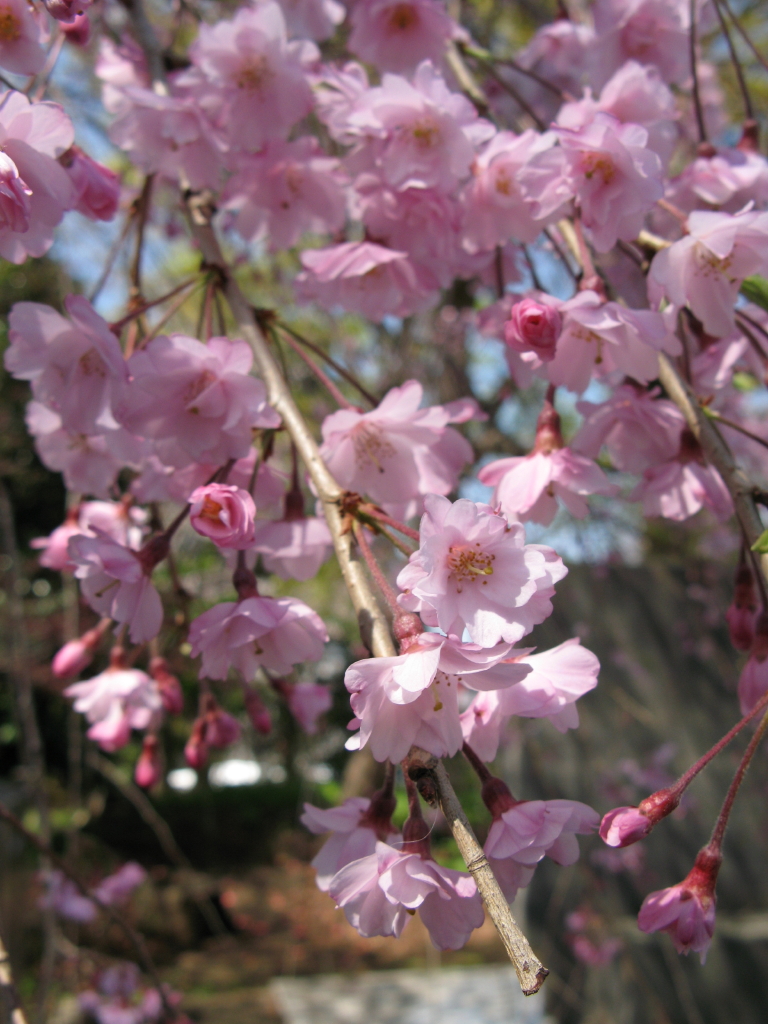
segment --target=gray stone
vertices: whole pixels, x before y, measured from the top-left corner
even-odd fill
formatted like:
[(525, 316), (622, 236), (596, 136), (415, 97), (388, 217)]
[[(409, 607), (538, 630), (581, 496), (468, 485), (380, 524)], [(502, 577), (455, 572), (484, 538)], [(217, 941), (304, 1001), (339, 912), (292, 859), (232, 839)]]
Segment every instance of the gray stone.
[(271, 987), (286, 1024), (545, 1024), (543, 995), (527, 998), (522, 995), (513, 969), (501, 966), (423, 970), (376, 971), (355, 975), (330, 975), (300, 978), (281, 978), (273, 980)]

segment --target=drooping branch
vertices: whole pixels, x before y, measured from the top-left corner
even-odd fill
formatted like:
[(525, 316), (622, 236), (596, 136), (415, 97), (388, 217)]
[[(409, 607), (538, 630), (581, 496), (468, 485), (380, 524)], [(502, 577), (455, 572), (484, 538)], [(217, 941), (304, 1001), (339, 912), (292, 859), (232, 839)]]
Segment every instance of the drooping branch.
[(439, 805), (452, 831), (454, 838), (515, 969), (522, 990), (525, 995), (532, 995), (539, 991), (549, 972), (539, 961), (522, 931), (516, 922), (502, 893), (485, 854), (476, 837), (455, 792), (442, 762), (426, 752), (413, 747), (409, 755), (409, 775), (416, 783), (423, 798), (433, 806)]

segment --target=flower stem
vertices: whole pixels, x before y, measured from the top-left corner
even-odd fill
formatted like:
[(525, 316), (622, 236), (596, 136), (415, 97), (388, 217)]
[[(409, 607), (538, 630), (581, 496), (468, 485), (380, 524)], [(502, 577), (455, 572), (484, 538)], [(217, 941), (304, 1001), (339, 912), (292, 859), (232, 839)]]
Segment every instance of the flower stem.
[(692, 94), (700, 144), (708, 141), (701, 100), (696, 48), (697, 44), (696, 22), (697, 14), (697, 0), (690, 0), (689, 11), (690, 22), (689, 35), (689, 45), (692, 80)]
[(492, 774), (479, 757), (466, 741), (462, 745), (462, 753), (477, 774), (481, 782), (485, 783), (492, 778)]
[(730, 814), (738, 791), (751, 761), (768, 727), (768, 710), (764, 715), (741, 760), (727, 793), (713, 830), (709, 845), (710, 849), (719, 853)]
[(340, 408), (359, 411), (343, 394), (333, 381), (327, 375), (301, 347), (287, 331), (283, 330), (283, 337), (286, 342), (308, 367), (331, 395)]
[(383, 573), (371, 549), (365, 534), (365, 527), (355, 520), (354, 531), (356, 541), (370, 572), (380, 589), (394, 615), (398, 616), (402, 611), (397, 602), (397, 597), (393, 589)]

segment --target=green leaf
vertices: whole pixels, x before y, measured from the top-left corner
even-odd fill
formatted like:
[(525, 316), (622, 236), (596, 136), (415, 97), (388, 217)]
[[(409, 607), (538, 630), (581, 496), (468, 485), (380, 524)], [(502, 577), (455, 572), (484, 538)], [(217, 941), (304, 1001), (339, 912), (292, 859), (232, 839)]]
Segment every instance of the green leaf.
[(751, 550), (759, 554), (768, 554), (768, 528), (760, 536), (751, 547)]
[(759, 276), (755, 275), (745, 279), (742, 284), (740, 289), (741, 293), (749, 301), (768, 311), (768, 280)]

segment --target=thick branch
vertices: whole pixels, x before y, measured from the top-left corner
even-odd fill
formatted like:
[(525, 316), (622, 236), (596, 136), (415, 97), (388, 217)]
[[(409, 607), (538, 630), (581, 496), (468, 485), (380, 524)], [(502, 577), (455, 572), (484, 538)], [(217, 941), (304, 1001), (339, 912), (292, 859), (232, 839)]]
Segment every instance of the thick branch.
[[(736, 461), (712, 419), (705, 414), (695, 394), (680, 375), (671, 360), (665, 354), (659, 354), (659, 379), (670, 398), (682, 412), (690, 429), (699, 443), (707, 459), (719, 473), (731, 495), (736, 515), (749, 544), (753, 545), (764, 530), (754, 496), (754, 486)], [(763, 574), (768, 580), (768, 555), (761, 555), (759, 559)]]
[(409, 755), (409, 774), (416, 783), (422, 796), (432, 805), (439, 804), (452, 832), (458, 847), (515, 969), (522, 990), (525, 995), (532, 995), (539, 991), (549, 972), (539, 961), (515, 920), (484, 853), (475, 835), (453, 788), (445, 768), (441, 761), (426, 752), (413, 747)]

